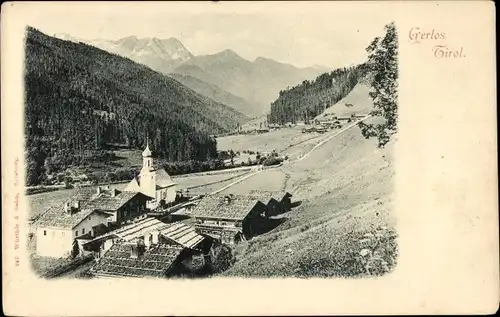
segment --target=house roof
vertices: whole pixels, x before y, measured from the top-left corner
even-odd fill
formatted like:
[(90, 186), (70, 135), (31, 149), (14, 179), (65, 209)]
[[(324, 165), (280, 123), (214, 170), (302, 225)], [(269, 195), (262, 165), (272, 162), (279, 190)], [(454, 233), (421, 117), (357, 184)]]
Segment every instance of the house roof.
[[(131, 192), (117, 192), (116, 196), (112, 197), (110, 191), (103, 190), (100, 194), (97, 194), (97, 190), (94, 188), (81, 188), (66, 201), (65, 203), (51, 207), (38, 218), (36, 225), (41, 226), (61, 228), (73, 228), (86, 218), (88, 216), (95, 212), (112, 212), (117, 210), (137, 195), (142, 195), (141, 193)], [(71, 214), (65, 211), (64, 204), (69, 201), (71, 207), (74, 201), (79, 201), (79, 208)]]
[(266, 203), (271, 199), (276, 199), (274, 200), (280, 201), (286, 196), (292, 196), (291, 194), (285, 191), (275, 191), (255, 190), (251, 190), (250, 193), (253, 197), (254, 196), (258, 197), (261, 202)]
[(165, 275), (174, 263), (184, 248), (163, 244), (152, 245), (149, 249), (145, 250), (143, 255), (138, 258), (131, 258), (131, 248), (134, 243), (121, 242), (113, 244), (109, 250), (105, 253), (92, 269), (95, 274), (109, 275), (129, 277), (161, 277)]
[(184, 247), (189, 248), (193, 248), (195, 247), (204, 240), (204, 237), (195, 232), (195, 228), (191, 226), (187, 225), (183, 223), (173, 223), (168, 227), (160, 231), (161, 235), (162, 235), (172, 240), (178, 244)]
[[(255, 205), (262, 204), (257, 197), (253, 196), (233, 195), (228, 196), (220, 195), (207, 195), (201, 200), (191, 213), (193, 217), (201, 217), (225, 219), (230, 219), (243, 220), (248, 215)], [(230, 197), (229, 203), (225, 203), (225, 197)]]
[(68, 229), (72, 229), (82, 221), (88, 216), (96, 211), (92, 209), (81, 209), (77, 212), (70, 214), (64, 210), (64, 204), (60, 204), (62, 205), (53, 206), (48, 209), (42, 216), (36, 220), (36, 225), (40, 227), (51, 227)]
[(124, 226), (120, 228), (107, 233), (101, 236), (95, 238), (94, 240), (99, 240), (104, 239), (108, 237), (117, 237), (122, 239), (126, 241), (130, 241), (139, 237), (143, 237), (147, 233), (157, 230), (159, 231), (169, 226), (169, 224), (164, 223), (160, 221), (155, 218), (147, 218), (132, 224)]
[(105, 239), (111, 237), (116, 237), (126, 241), (130, 241), (143, 237), (147, 234), (152, 232), (157, 231), (162, 235), (168, 238), (174, 242), (186, 248), (193, 248), (203, 241), (204, 237), (196, 233), (194, 227), (181, 223), (165, 223), (160, 221), (155, 218), (147, 218), (133, 224), (128, 225), (95, 238), (93, 241)]

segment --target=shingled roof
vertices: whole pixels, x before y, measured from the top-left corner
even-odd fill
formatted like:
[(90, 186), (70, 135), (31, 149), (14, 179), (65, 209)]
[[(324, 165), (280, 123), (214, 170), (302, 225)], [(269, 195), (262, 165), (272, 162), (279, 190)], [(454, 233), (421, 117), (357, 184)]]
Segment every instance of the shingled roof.
[(111, 247), (96, 264), (92, 269), (92, 272), (98, 275), (107, 275), (129, 277), (162, 277), (166, 275), (181, 253), (184, 248), (163, 244), (158, 244), (152, 246), (143, 253), (139, 258), (131, 258), (131, 248), (133, 243), (114, 243)]
[[(202, 199), (194, 209), (191, 214), (194, 217), (200, 217), (226, 219), (243, 220), (257, 204), (262, 204), (257, 197), (253, 196), (233, 195), (226, 196), (222, 195), (207, 195)], [(226, 204), (226, 198), (229, 198), (229, 202)]]
[(278, 201), (278, 202), (282, 200), (285, 196), (292, 196), (291, 194), (285, 191), (275, 191), (255, 190), (250, 190), (250, 195), (257, 197), (258, 197), (260, 201), (267, 204), (268, 203), (270, 199), (274, 199)]
[(131, 241), (135, 239), (144, 237), (147, 234), (156, 231), (183, 247), (189, 248), (193, 248), (203, 241), (204, 237), (196, 233), (194, 227), (181, 223), (164, 223), (154, 218), (147, 218), (138, 222), (115, 230), (95, 238), (93, 241), (105, 239), (109, 237), (116, 237), (126, 241)]
[(51, 207), (38, 218), (35, 224), (42, 227), (50, 227), (68, 229), (72, 229), (82, 221), (88, 216), (92, 214), (96, 210), (92, 209), (81, 208), (77, 213), (70, 214), (64, 210), (64, 204), (60, 205)]
[[(141, 193), (127, 192), (116, 192), (116, 196), (112, 197), (111, 192), (104, 190), (98, 194), (96, 188), (81, 188), (64, 203), (56, 206), (52, 206), (41, 215), (34, 224), (38, 226), (72, 229), (88, 216), (95, 212), (111, 212), (117, 210), (137, 195), (142, 195)], [(80, 207), (72, 213), (66, 212), (64, 206), (67, 201), (70, 205), (78, 200)]]
[(183, 223), (175, 223), (160, 231), (161, 235), (166, 237), (178, 244), (184, 247), (189, 248), (194, 248), (204, 240), (204, 237), (195, 232), (195, 228), (191, 226), (187, 225)]

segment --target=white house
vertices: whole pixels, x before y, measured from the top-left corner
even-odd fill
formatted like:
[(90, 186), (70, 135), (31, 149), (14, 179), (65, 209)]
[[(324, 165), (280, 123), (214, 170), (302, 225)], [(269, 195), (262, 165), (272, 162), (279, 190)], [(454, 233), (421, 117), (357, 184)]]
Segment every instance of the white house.
[(162, 200), (166, 203), (170, 203), (175, 201), (177, 192), (177, 185), (163, 168), (154, 167), (153, 162), (152, 154), (149, 148), (149, 141), (146, 148), (142, 153), (143, 161), (142, 168), (139, 175), (130, 182), (125, 189), (125, 191), (134, 192), (140, 192), (152, 199), (148, 202), (147, 207), (153, 209), (157, 207)]
[(91, 239), (97, 235), (100, 228), (110, 225), (119, 226), (146, 215), (146, 203), (149, 198), (142, 193), (122, 192), (115, 190), (108, 190), (98, 187), (97, 190), (93, 188), (82, 188), (63, 204), (51, 207), (42, 214), (35, 222), (36, 232), (37, 254), (41, 256), (58, 257), (68, 257), (77, 247), (77, 239)]
[(98, 225), (107, 223), (108, 214), (92, 209), (86, 209), (80, 210), (78, 201), (72, 206), (66, 203), (62, 206), (52, 207), (45, 213), (41, 219), (36, 231), (37, 253), (39, 256), (60, 257), (66, 257), (70, 255), (73, 249), (73, 245), (77, 237), (82, 236), (86, 234), (93, 235), (93, 227)]

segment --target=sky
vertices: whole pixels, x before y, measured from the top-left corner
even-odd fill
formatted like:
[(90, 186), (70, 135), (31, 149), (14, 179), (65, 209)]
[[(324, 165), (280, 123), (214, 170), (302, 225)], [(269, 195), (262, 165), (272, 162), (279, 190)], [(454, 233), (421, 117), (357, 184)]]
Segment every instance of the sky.
[(361, 4), (354, 2), (348, 5), (322, 2), (306, 6), (300, 2), (284, 3), (196, 3), (192, 4), (171, 2), (159, 4), (147, 3), (140, 6), (134, 3), (128, 3), (117, 5), (60, 5), (54, 4), (29, 15), (27, 20), (30, 25), (50, 35), (65, 33), (81, 39), (119, 39), (127, 36), (169, 38), (174, 37), (181, 41), (188, 50), (195, 55), (213, 54), (229, 48), (250, 61), (261, 56), (302, 67), (320, 65), (334, 68), (346, 66), (362, 62), (366, 59), (366, 48), (374, 37), (382, 35), (384, 25), (392, 21), (385, 14), (367, 2)]

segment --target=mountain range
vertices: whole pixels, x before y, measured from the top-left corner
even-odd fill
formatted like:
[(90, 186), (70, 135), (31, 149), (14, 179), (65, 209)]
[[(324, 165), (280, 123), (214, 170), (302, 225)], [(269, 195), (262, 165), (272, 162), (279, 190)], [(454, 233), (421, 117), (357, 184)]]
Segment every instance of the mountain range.
[(76, 42), (82, 42), (112, 53), (126, 57), (136, 62), (147, 66), (154, 70), (172, 77), (197, 92), (209, 98), (227, 105), (251, 117), (256, 117), (269, 112), (271, 102), (277, 99), (281, 90), (301, 83), (305, 80), (313, 79), (325, 72), (329, 71), (327, 67), (317, 66), (300, 68), (260, 56), (251, 62), (229, 49), (215, 54), (205, 55), (194, 55), (176, 38), (160, 39), (155, 37), (149, 38), (140, 38), (131, 36), (116, 40), (95, 39), (91, 40), (78, 39), (66, 34), (55, 34), (59, 38)]
[(232, 131), (249, 118), (230, 107), (212, 100), (192, 90), (171, 78), (126, 58), (83, 43), (75, 43), (48, 36), (32, 28), (28, 28), (26, 33), (24, 82), (25, 86), (25, 116), (28, 185), (40, 184), (48, 174), (61, 171), (68, 167), (104, 161), (108, 159), (105, 152), (110, 149), (110, 144), (124, 144), (131, 149), (143, 149), (148, 138), (155, 154), (171, 161), (206, 161), (217, 157), (216, 141), (210, 135)]

